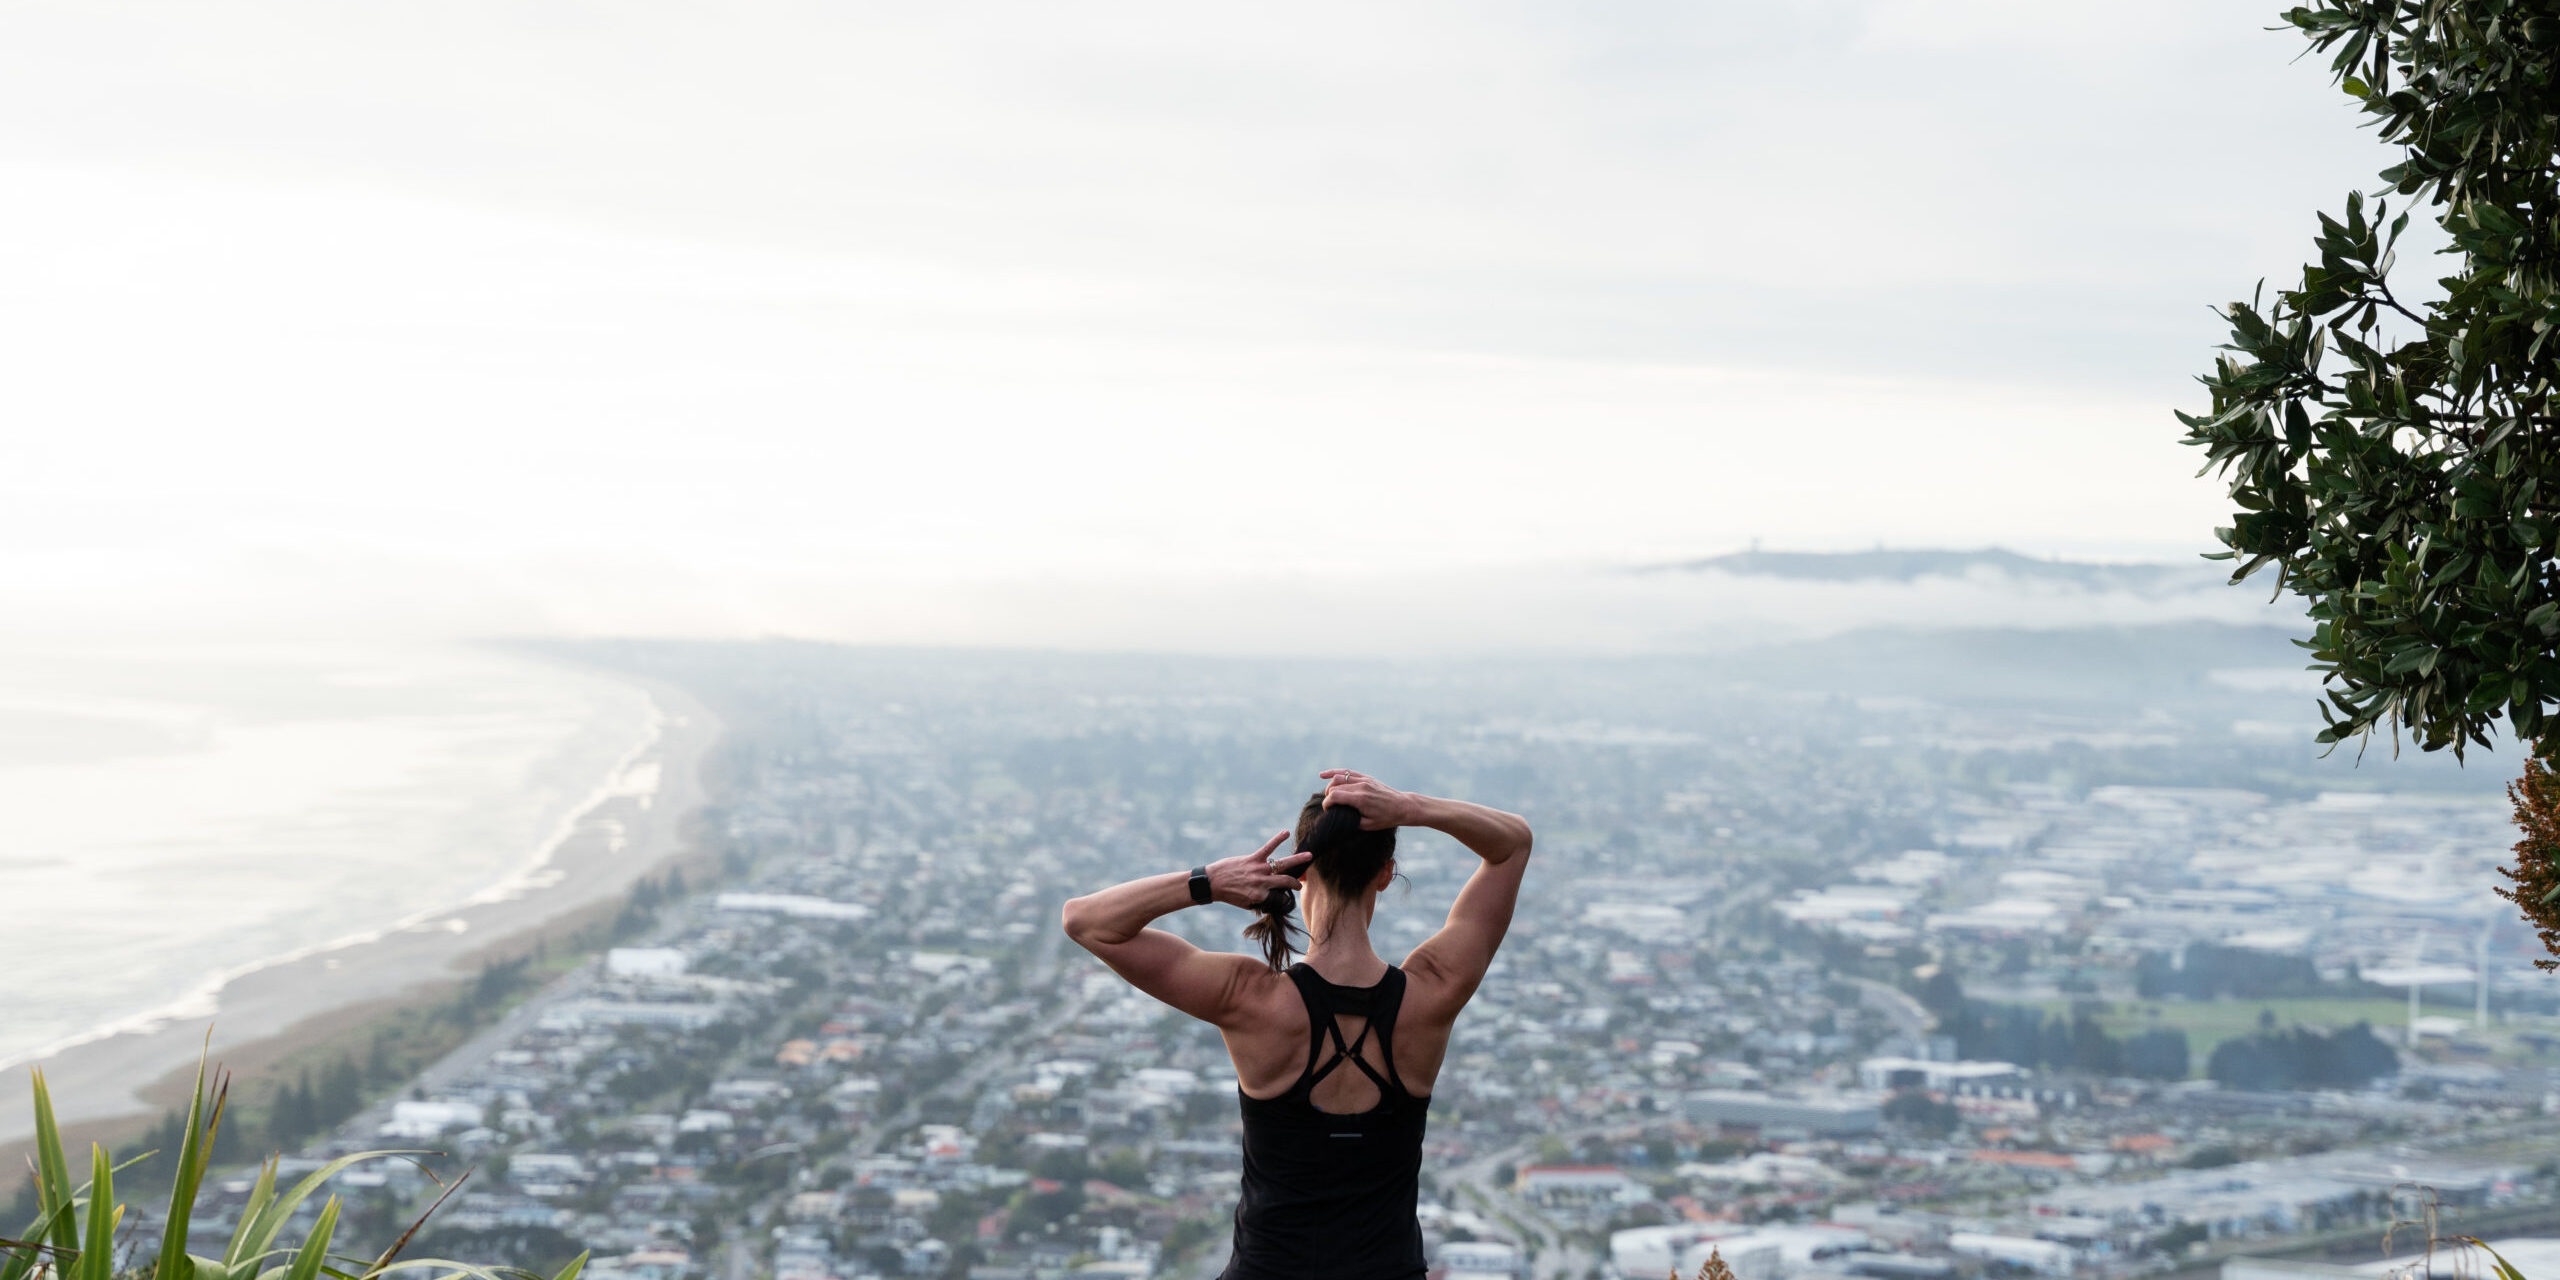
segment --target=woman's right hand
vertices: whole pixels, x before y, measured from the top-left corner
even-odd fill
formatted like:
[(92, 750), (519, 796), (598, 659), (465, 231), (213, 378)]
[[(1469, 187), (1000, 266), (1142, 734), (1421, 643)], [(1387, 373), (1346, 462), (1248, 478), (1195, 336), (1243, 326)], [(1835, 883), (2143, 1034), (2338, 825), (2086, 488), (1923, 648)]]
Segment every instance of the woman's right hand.
[(1270, 856), (1291, 834), (1284, 830), (1271, 837), (1256, 852), (1217, 861), (1207, 866), (1213, 900), (1250, 910), (1260, 908), (1274, 888), (1300, 889), (1300, 876), (1314, 855), (1300, 852), (1274, 861)]

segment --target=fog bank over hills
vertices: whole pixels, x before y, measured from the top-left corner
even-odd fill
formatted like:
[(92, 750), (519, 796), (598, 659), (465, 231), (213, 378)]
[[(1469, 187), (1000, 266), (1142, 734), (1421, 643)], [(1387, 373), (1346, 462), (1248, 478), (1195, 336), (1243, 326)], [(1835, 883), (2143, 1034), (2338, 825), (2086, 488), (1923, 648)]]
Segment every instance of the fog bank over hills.
[(2221, 562), (2203, 560), (2108, 562), (2036, 558), (1998, 547), (1971, 550), (1879, 548), (1852, 552), (1769, 551), (1757, 549), (1646, 568), (1634, 576), (1667, 585), (1663, 596), (1698, 612), (1698, 620), (1685, 629), (1672, 622), (1665, 639), (1690, 648), (1719, 648), (1738, 636), (1761, 642), (1810, 639), (1873, 628), (1910, 631), (2112, 628), (2208, 623), (2237, 627), (2301, 629), (2303, 616), (2297, 601), (2271, 598), (2272, 579), (2233, 586)]
[[(2179, 784), (2494, 792), (2514, 768), (2508, 746), (2473, 753), (2469, 764), (2379, 738), (2326, 751), (2316, 744), (2322, 686), (2300, 642), (2310, 628), (2295, 597), (2270, 598), (2271, 578), (2232, 585), (2221, 561), (2095, 562), (2034, 558), (2006, 550), (1877, 550), (1845, 553), (1751, 551), (1656, 567), (1643, 575), (1682, 582), (1740, 617), (1754, 610), (1794, 635), (1723, 649), (1704, 635), (1694, 652), (1730, 690), (1914, 716), (1937, 725), (1936, 745), (1971, 751), (2051, 750), (2065, 743), (2129, 760), (2149, 756)], [(2199, 769), (2160, 761), (2216, 761)]]
[(1979, 550), (1889, 550), (1881, 547), (1867, 552), (1797, 552), (1752, 550), (1664, 566), (1665, 571), (1820, 582), (1911, 583), (1930, 579), (2074, 587), (2094, 591), (2131, 591), (2139, 594), (2162, 595), (2227, 583), (2224, 574), (2212, 561), (2104, 563), (2035, 558), (1997, 547)]
[(1339, 572), (1254, 574), (1196, 578), (1057, 575), (1035, 579), (890, 583), (861, 593), (854, 611), (838, 600), (806, 595), (796, 616), (773, 633), (858, 642), (1319, 657), (1692, 654), (1728, 652), (1865, 631), (2056, 630), (2204, 623), (2303, 630), (2301, 608), (2291, 599), (2269, 602), (2267, 585), (2229, 586), (2215, 563), (2098, 563), (2035, 559), (1995, 548), (1981, 551), (1751, 552), (1668, 565), (1475, 567), (1430, 572), (1366, 570), (1354, 552)]
[[(1750, 551), (1700, 560), (1632, 567), (1579, 565), (1364, 574), (1354, 561), (1339, 574), (1275, 574), (1189, 581), (1060, 578), (960, 587), (939, 601), (917, 596), (904, 608), (784, 630), (814, 638), (1031, 647), (1302, 656), (1618, 655), (1723, 653), (1863, 632), (2046, 631), (2200, 625), (2305, 632), (2298, 601), (2269, 599), (2271, 584), (2228, 585), (2218, 562), (2108, 563), (2037, 559), (2002, 549), (1817, 552)], [(899, 635), (873, 634), (892, 617)]]

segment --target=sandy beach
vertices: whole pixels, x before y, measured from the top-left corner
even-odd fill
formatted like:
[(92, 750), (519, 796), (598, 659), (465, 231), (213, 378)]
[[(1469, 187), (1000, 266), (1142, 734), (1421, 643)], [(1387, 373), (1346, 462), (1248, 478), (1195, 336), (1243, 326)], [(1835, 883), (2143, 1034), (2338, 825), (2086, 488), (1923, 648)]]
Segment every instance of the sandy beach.
[[(158, 1116), (173, 1078), (193, 1070), (210, 1025), (215, 1061), (272, 1060), (283, 1046), (325, 1035), (473, 974), (484, 957), (509, 950), (568, 918), (610, 909), (640, 879), (684, 851), (685, 820), (702, 802), (699, 764), (721, 729), (714, 717), (683, 690), (638, 680), (660, 711), (654, 739), (636, 747), (580, 810), (565, 817), (546, 856), (528, 848), (526, 864), (496, 884), (453, 903), (423, 903), (402, 925), (320, 946), (229, 976), (213, 994), (214, 1014), (167, 1017), (62, 1049), (40, 1059), (65, 1128), (90, 1134)], [(12, 1069), (0, 1087), (0, 1148), (23, 1142), (33, 1131), (31, 1104), (23, 1072)]]

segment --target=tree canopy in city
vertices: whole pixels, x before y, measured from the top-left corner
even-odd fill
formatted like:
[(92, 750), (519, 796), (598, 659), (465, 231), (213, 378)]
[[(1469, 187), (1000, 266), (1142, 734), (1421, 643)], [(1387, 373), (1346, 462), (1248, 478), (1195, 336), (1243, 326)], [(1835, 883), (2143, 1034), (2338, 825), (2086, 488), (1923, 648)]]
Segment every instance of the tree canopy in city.
[[(2309, 603), (2312, 667), (2324, 676), (2323, 744), (2405, 734), (2425, 751), (2487, 745), (2501, 721), (2539, 757), (2560, 755), (2560, 574), (2551, 551), (2560, 531), (2560, 338), (2560, 6), (2555, 0), (2324, 0), (2285, 12), (2397, 155), (2376, 191), (2350, 193), (2336, 216), (2324, 212), (2298, 286), (2227, 307), (2231, 338), (2207, 375), (2208, 411), (2178, 416), (2239, 509), (2218, 535), (2237, 582), (2265, 569)], [(2442, 228), (2444, 269), (2432, 292), (2412, 288), (2395, 250), (2415, 211)], [(2556, 903), (2511, 892), (2541, 926)]]

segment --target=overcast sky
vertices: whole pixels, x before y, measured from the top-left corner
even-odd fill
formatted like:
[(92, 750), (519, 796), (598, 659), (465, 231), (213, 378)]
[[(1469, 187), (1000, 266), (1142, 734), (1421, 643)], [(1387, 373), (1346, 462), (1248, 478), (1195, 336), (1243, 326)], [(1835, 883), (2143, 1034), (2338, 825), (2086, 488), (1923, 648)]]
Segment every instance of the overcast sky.
[(18, 0), (0, 8), (0, 350), (0, 588), (48, 627), (389, 625), (411, 630), (946, 635), (877, 615), (968, 594), (956, 639), (1003, 632), (1006, 584), (1111, 581), (1116, 589), (1644, 562), (1745, 546), (1984, 545), (2112, 557), (2192, 555), (2226, 511), (2173, 422), (2220, 333), (2208, 307), (2298, 269), (2313, 220), (2385, 161), (2269, 2), (1925, 0), (1575, 4), (955, 4)]

